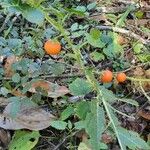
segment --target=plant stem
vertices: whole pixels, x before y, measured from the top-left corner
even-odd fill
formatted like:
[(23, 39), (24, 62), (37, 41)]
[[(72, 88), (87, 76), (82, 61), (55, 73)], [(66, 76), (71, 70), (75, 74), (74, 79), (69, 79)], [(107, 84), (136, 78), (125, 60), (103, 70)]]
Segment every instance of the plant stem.
[(150, 82), (150, 79), (148, 79), (144, 78), (146, 79), (140, 78), (127, 77), (127, 79), (133, 81), (146, 82)]

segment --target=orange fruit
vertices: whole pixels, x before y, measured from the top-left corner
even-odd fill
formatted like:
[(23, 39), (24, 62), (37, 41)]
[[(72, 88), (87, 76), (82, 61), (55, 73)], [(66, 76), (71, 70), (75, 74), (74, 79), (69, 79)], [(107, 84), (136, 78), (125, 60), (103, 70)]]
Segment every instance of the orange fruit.
[(58, 55), (60, 53), (61, 49), (61, 44), (57, 41), (47, 40), (44, 45), (44, 50), (45, 50), (47, 54), (52, 55)]
[(126, 74), (121, 72), (122, 73), (118, 73), (116, 77), (117, 81), (121, 83), (125, 81), (126, 79)]
[(113, 73), (109, 70), (107, 70), (103, 72), (101, 77), (101, 81), (104, 83), (108, 83), (111, 82), (113, 78)]

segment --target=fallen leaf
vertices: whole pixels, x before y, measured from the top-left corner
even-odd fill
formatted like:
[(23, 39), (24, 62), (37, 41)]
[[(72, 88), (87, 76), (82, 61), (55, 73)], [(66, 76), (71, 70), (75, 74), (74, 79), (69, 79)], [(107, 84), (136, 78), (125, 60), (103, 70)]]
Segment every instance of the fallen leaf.
[(25, 131), (19, 130), (14, 132), (16, 133), (14, 134), (11, 141), (9, 145), (9, 150), (32, 150), (38, 142), (40, 136), (39, 132), (35, 131), (29, 132), (30, 131)]
[(42, 80), (38, 80), (40, 81), (37, 81), (31, 84), (31, 89), (30, 87), (29, 92), (34, 93), (36, 93), (36, 90), (38, 87), (41, 88), (47, 92), (48, 96), (49, 97), (56, 98), (64, 95), (70, 92), (67, 87), (63, 86), (60, 86), (56, 84), (46, 81)]
[(7, 57), (6, 61), (4, 65), (5, 77), (12, 77), (14, 73), (14, 71), (12, 69), (12, 64), (19, 60), (19, 58), (13, 55), (8, 57)]
[(0, 114), (0, 127), (6, 129), (15, 130), (22, 129), (25, 127), (14, 120), (8, 117), (3, 116), (5, 115)]
[(9, 129), (13, 130), (22, 129), (36, 130), (41, 130), (46, 128), (50, 126), (50, 122), (56, 119), (56, 117), (51, 114), (43, 109), (36, 107), (29, 107), (25, 106), (20, 107), (21, 110), (16, 114), (15, 118), (12, 118), (10, 112), (11, 114), (11, 109), (13, 104), (11, 101), (6, 107), (3, 113), (3, 114), (0, 115), (0, 127), (4, 128), (5, 129)]

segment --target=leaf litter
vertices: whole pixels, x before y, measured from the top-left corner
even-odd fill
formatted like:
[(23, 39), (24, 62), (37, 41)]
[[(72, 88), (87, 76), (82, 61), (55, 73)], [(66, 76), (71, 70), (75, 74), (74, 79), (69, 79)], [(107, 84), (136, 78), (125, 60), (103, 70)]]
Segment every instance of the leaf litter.
[(47, 96), (52, 98), (56, 98), (66, 95), (64, 94), (68, 94), (70, 92), (68, 88), (64, 86), (60, 86), (57, 84), (55, 84), (51, 82), (43, 80), (39, 80), (32, 83), (29, 83), (24, 86), (26, 86), (30, 85), (30, 87), (28, 91), (32, 93), (37, 93), (37, 89), (39, 88), (43, 90), (47, 93)]
[(13, 102), (10, 102), (5, 108), (3, 113), (1, 114), (0, 115), (0, 127), (5, 128), (3, 129), (7, 129), (14, 130), (21, 129), (38, 130), (42, 130), (50, 126), (50, 122), (56, 119), (56, 117), (49, 112), (48, 112), (43, 109), (37, 107), (33, 107), (25, 106), (20, 107), (20, 111), (16, 113), (16, 116), (14, 117), (12, 117), (11, 112), (11, 110), (13, 106)]

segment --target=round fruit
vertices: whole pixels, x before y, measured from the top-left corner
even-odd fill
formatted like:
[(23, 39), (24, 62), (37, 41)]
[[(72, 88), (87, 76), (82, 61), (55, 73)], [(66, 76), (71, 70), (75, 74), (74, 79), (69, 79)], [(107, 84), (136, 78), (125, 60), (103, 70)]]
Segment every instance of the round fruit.
[(116, 78), (118, 82), (122, 83), (123, 82), (126, 80), (126, 74), (124, 73), (118, 73)]
[(45, 42), (44, 47), (45, 50), (47, 54), (52, 55), (56, 55), (60, 53), (61, 49), (61, 44), (60, 43), (56, 41), (49, 40)]
[(108, 83), (112, 81), (113, 77), (113, 73), (111, 71), (107, 70), (103, 72), (101, 77), (101, 81), (104, 83)]

